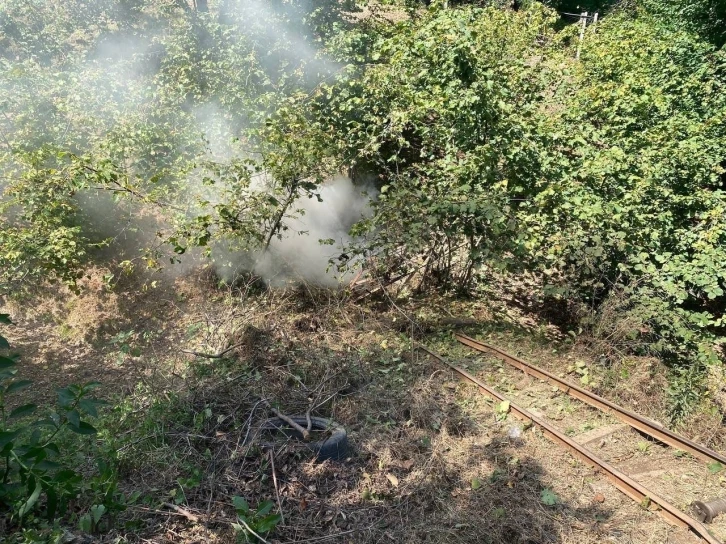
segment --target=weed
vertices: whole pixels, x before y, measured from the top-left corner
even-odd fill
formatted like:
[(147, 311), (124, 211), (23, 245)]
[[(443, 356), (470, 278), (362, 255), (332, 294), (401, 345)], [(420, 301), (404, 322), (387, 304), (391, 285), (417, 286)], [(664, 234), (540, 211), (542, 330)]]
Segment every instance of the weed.
[(257, 535), (262, 536), (272, 531), (282, 519), (281, 514), (272, 514), (270, 513), (274, 505), (272, 501), (267, 500), (260, 503), (256, 510), (251, 510), (246, 500), (238, 496), (234, 496), (233, 503), (237, 516), (238, 523), (231, 523), (238, 536), (238, 541), (243, 542), (257, 542)]
[(548, 488), (544, 488), (540, 493), (540, 499), (543, 504), (549, 506), (553, 506), (559, 503), (560, 499), (557, 494), (552, 491), (552, 490)]

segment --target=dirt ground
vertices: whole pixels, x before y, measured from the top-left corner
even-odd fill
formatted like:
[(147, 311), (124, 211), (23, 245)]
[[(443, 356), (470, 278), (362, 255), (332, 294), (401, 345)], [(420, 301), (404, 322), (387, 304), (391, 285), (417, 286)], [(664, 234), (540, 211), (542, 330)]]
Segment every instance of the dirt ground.
[[(670, 526), (654, 512), (631, 501), (594, 472), (542, 436), (501, 411), (413, 345), (411, 335), (462, 363), (516, 402), (539, 411), (569, 435), (579, 435), (614, 422), (489, 359), (475, 356), (452, 340), (450, 329), (465, 322), (468, 332), (559, 373), (579, 378), (577, 361), (584, 361), (597, 392), (656, 419), (663, 417), (664, 396), (648, 388), (659, 385), (657, 366), (649, 367), (648, 377), (605, 369), (581, 345), (564, 340), (561, 331), (519, 311), (480, 302), (408, 298), (394, 303), (386, 297), (355, 303), (346, 294), (301, 287), (269, 291), (252, 284), (221, 288), (213, 275), (203, 269), (161, 278), (154, 288), (150, 278), (124, 277), (111, 289), (103, 279), (109, 272), (100, 268), (90, 272), (80, 296), (52, 290), (31, 301), (4, 305), (16, 323), (7, 336), (22, 358), (22, 376), (34, 379), (33, 401), (51, 402), (56, 388), (72, 382), (99, 380), (102, 394), (113, 402), (104, 429), (113, 437), (121, 472), (121, 491), (135, 497), (105, 531), (90, 538), (99, 542), (235, 542), (233, 496), (242, 496), (253, 506), (270, 499), (285, 518), (265, 539), (269, 543), (308, 542), (636, 543), (698, 542), (684, 531)], [(601, 456), (620, 463), (658, 464), (660, 472), (642, 471), (643, 483), (671, 496), (684, 509), (693, 498), (721, 491), (723, 478), (692, 460), (683, 459), (629, 431), (622, 431), (597, 444)], [(263, 398), (285, 414), (303, 414), (313, 405), (312, 415), (332, 418), (347, 429), (350, 449), (346, 460), (318, 463), (289, 443), (271, 450), (260, 447), (259, 426), (272, 415)], [(722, 439), (709, 420), (691, 432), (716, 447)], [(203, 357), (188, 352), (215, 355), (234, 345), (223, 357)]]

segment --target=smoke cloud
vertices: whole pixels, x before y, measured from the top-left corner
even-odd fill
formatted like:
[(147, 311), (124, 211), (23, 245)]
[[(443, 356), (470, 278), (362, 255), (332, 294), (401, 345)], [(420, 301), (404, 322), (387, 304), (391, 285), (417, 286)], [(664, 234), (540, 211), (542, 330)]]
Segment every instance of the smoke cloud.
[(322, 202), (315, 198), (302, 197), (292, 206), (298, 212), (284, 222), (288, 229), (278, 238), (273, 238), (268, 249), (252, 253), (244, 252), (231, 252), (220, 249), (213, 253), (216, 269), (219, 275), (228, 280), (243, 272), (251, 272), (261, 276), (273, 287), (303, 281), (319, 286), (334, 287), (350, 279), (355, 267), (355, 262), (349, 262), (343, 271), (338, 271), (335, 260), (344, 253), (346, 246), (353, 241), (349, 233), (351, 226), (369, 215), (371, 199), (376, 195), (373, 187), (357, 187), (348, 177), (338, 176), (325, 183), (319, 191)]
[[(73, 41), (73, 54), (56, 54), (63, 48), (59, 45), (45, 56), (30, 57), (21, 61), (22, 69), (0, 70), (0, 93), (13, 98), (7, 103), (0, 98), (0, 106), (11, 104), (18, 110), (0, 119), (0, 129), (13, 136), (12, 140), (30, 150), (46, 143), (78, 154), (107, 155), (121, 162), (120, 166), (143, 179), (171, 165), (172, 153), (186, 153), (188, 158), (221, 163), (245, 157), (234, 143), (248, 114), (210, 94), (176, 105), (171, 97), (160, 99), (157, 91), (163, 84), (164, 61), (171, 52), (167, 39), (186, 35), (163, 19), (148, 17), (144, 37), (124, 26), (92, 36), (92, 32), (78, 27), (78, 42)], [(285, 219), (286, 230), (265, 250), (254, 253), (233, 251), (217, 245), (212, 250), (213, 263), (221, 276), (230, 279), (242, 271), (257, 273), (273, 286), (301, 280), (331, 287), (346, 277), (330, 264), (350, 242), (349, 227), (369, 213), (372, 188), (357, 187), (347, 177), (339, 176), (327, 181), (319, 190), (321, 201), (303, 196), (290, 208), (293, 216)], [(302, 74), (300, 84), (312, 87), (340, 67), (320, 54), (315, 38), (292, 3), (257, 0), (225, 0), (212, 5), (211, 17), (226, 17), (232, 31), (228, 40), (255, 44), (257, 59), (272, 78), (282, 72)], [(139, 203), (121, 201), (110, 193), (89, 191), (75, 195), (87, 236), (112, 240), (102, 256), (128, 261), (140, 256), (146, 246), (158, 245), (157, 233), (164, 225), (161, 215)], [(202, 186), (199, 170), (192, 170), (176, 197), (189, 215), (203, 211), (193, 203), (203, 200), (213, 205), (224, 193), (224, 180), (218, 180), (218, 187)], [(12, 170), (10, 152), (0, 164), (0, 172)], [(165, 142), (166, 148), (158, 148), (158, 134), (175, 134)], [(45, 10), (49, 26), (55, 25), (51, 10)], [(193, 252), (186, 260), (198, 264), (198, 254)], [(72, 0), (63, 7), (69, 14), (75, 4)], [(128, 16), (141, 17), (142, 11), (131, 11)], [(182, 263), (178, 270), (187, 269), (190, 263)], [(158, 9), (150, 2), (143, 9)], [(8, 56), (7, 68), (16, 61)], [(0, 199), (2, 194), (4, 180), (0, 179)], [(43, 67), (54, 63), (53, 71)], [(25, 116), (25, 110), (39, 113)]]

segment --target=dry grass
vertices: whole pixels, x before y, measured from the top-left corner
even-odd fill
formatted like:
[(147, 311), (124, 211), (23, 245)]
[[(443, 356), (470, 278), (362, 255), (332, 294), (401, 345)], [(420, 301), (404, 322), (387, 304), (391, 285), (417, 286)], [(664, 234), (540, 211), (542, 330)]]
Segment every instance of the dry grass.
[[(267, 398), (287, 414), (298, 414), (317, 404), (314, 415), (332, 418), (346, 426), (352, 450), (347, 461), (316, 463), (292, 447), (275, 450), (275, 473), (285, 520), (268, 539), (269, 543), (304, 542), (325, 537), (341, 542), (485, 542), (500, 543), (668, 542), (673, 532), (667, 525), (599, 481), (597, 476), (531, 429), (519, 439), (510, 438), (511, 419), (497, 420), (492, 406), (437, 365), (411, 349), (410, 334), (427, 334), (428, 341), (451, 346), (443, 330), (469, 322), (487, 323), (493, 342), (560, 373), (587, 351), (561, 343), (554, 354), (549, 326), (520, 309), (509, 309), (512, 318), (528, 318), (525, 329), (501, 328), (503, 310), (476, 303), (432, 298), (402, 301), (392, 306), (385, 296), (366, 305), (352, 305), (345, 295), (307, 288), (259, 292), (253, 284), (221, 291), (207, 271), (175, 278), (155, 289), (141, 290), (131, 277), (110, 293), (97, 291), (99, 300), (111, 301), (76, 344), (67, 345), (53, 312), (41, 305), (19, 319), (21, 326), (11, 339), (24, 352), (27, 368), (36, 369), (62, 349), (69, 349), (79, 368), (68, 373), (68, 365), (47, 368), (37, 394), (71, 378), (86, 376), (109, 383), (105, 393), (120, 397), (120, 405), (105, 423), (117, 440), (124, 493), (140, 492), (142, 498), (120, 515), (114, 530), (96, 540), (144, 542), (233, 542), (231, 496), (242, 495), (253, 505), (265, 500), (278, 501), (268, 454), (256, 445), (257, 428), (270, 414), (258, 399)], [(617, 383), (618, 395), (629, 401), (651, 398), (653, 414), (661, 409), (650, 383), (658, 368), (642, 369)], [(238, 346), (224, 359), (199, 358), (181, 352), (186, 349), (214, 354), (230, 345)], [(175, 501), (202, 520), (196, 524), (160, 505)], [(128, 342), (142, 352), (136, 358), (110, 340), (130, 330)], [(548, 488), (560, 498), (557, 505), (542, 504), (541, 493)], [(594, 501), (595, 489), (603, 490), (605, 502)], [(47, 354), (39, 349), (48, 342), (55, 348)], [(587, 359), (597, 375), (598, 362)]]

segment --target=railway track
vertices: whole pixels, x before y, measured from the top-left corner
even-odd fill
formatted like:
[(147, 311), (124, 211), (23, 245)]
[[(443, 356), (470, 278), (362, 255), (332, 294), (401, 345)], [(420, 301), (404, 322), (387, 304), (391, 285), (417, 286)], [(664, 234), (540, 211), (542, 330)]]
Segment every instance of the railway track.
[(455, 334), (455, 338), (461, 343), (481, 352), (492, 354), (528, 375), (547, 382), (569, 395), (604, 412), (612, 415), (633, 428), (677, 449), (688, 453), (706, 462), (717, 462), (726, 465), (726, 456), (712, 450), (675, 433), (659, 424), (614, 403), (562, 378), (495, 347), (479, 341), (462, 334)]
[[(587, 445), (578, 442), (577, 437), (571, 437), (533, 409), (528, 409), (518, 404), (469, 372), (451, 363), (437, 353), (419, 344), (421, 349), (447, 366), (461, 378), (475, 385), (481, 393), (498, 402), (508, 401), (513, 415), (540, 428), (549, 439), (565, 448), (578, 459), (602, 473), (619, 490), (638, 503), (655, 508), (662, 517), (674, 525), (686, 528), (709, 544), (723, 544), (720, 540), (712, 534), (705, 525), (675, 505), (676, 501), (641, 483), (616, 462), (622, 460), (616, 457), (615, 462), (602, 458)], [(706, 463), (717, 463), (726, 465), (726, 457), (721, 454), (677, 434), (659, 424), (609, 401), (585, 389), (490, 345), (458, 333), (455, 338), (463, 344), (478, 351), (492, 355), (513, 369), (517, 369), (534, 379), (546, 382), (548, 385), (612, 418), (616, 419), (640, 433), (644, 434), (681, 452), (687, 452), (702, 465)], [(675, 491), (676, 499), (680, 499), (681, 495)]]

